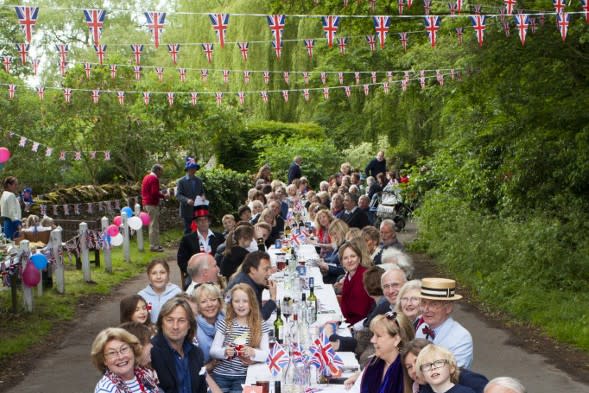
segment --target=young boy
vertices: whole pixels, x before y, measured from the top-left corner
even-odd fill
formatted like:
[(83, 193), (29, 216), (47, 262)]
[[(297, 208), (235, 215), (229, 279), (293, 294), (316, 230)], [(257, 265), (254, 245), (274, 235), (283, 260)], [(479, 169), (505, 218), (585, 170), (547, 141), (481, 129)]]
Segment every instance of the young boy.
[(466, 386), (458, 384), (459, 372), (455, 358), (453, 354), (443, 347), (430, 344), (421, 350), (416, 360), (417, 375), (431, 386), (432, 390), (436, 393), (474, 393), (474, 390)]

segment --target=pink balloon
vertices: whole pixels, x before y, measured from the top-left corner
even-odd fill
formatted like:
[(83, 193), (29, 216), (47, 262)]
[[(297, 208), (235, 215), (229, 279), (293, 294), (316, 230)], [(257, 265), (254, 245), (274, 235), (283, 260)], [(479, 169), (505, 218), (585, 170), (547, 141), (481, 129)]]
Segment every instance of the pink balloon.
[(41, 279), (39, 270), (36, 268), (32, 262), (27, 262), (26, 266), (22, 273), (22, 278), (23, 284), (29, 287), (34, 287), (38, 285)]
[(122, 225), (122, 220), (121, 216), (115, 216), (113, 219), (113, 224), (117, 226), (117, 227)]
[(106, 231), (109, 236), (113, 237), (119, 234), (119, 228), (118, 226), (113, 224), (108, 227)]
[(4, 163), (8, 161), (10, 158), (11, 154), (9, 150), (5, 147), (0, 147), (0, 163)]
[(150, 222), (150, 218), (149, 214), (145, 212), (141, 212), (139, 215), (139, 217), (141, 220), (143, 224), (143, 226), (148, 226)]

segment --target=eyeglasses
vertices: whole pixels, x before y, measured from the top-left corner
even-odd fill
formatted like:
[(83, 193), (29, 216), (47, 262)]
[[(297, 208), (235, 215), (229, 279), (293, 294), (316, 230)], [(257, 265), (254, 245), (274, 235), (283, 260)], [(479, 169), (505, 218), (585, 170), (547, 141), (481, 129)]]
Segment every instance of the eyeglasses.
[(419, 303), (421, 299), (422, 298), (416, 297), (403, 297), (400, 299), (401, 303)]
[(422, 372), (426, 372), (432, 370), (432, 369), (436, 369), (444, 367), (445, 365), (449, 363), (448, 360), (444, 359), (440, 359), (430, 363), (421, 364), (420, 369)]
[(120, 347), (118, 351), (116, 350), (112, 350), (104, 354), (105, 359), (110, 360), (116, 359), (119, 355), (124, 356), (129, 354), (131, 349), (129, 345), (124, 345)]
[(389, 289), (393, 289), (398, 288), (401, 286), (399, 283), (393, 283), (391, 284), (383, 284), (382, 287), (383, 290)]

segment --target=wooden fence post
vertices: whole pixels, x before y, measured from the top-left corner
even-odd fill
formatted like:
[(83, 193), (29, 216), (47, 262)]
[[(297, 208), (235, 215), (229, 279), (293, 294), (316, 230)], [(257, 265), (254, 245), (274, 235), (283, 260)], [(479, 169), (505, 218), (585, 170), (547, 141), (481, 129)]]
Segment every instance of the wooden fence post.
[[(137, 240), (138, 250), (141, 252), (145, 251), (144, 250), (143, 228), (143, 224), (140, 229), (136, 230)], [(139, 204), (135, 204), (134, 211), (136, 217), (140, 219), (141, 207)]]
[[(23, 279), (23, 298), (25, 311), (29, 312), (33, 312), (33, 297), (32, 288), (25, 285)], [(28, 240), (22, 240), (20, 243), (20, 249), (23, 254), (29, 254), (30, 249)], [(20, 262), (25, 264), (23, 267), (23, 272), (27, 263), (33, 263), (26, 258), (22, 258)]]
[[(43, 269), (39, 269), (40, 281), (38, 285), (37, 286), (37, 296), (42, 296), (43, 294), (44, 289), (43, 288)], [(46, 269), (50, 268), (49, 267), (49, 265), (47, 265)], [(32, 253), (31, 256), (33, 255)]]
[(65, 269), (63, 259), (63, 255), (61, 255), (62, 247), (62, 231), (61, 226), (51, 231), (50, 239), (52, 255), (55, 260), (55, 267), (54, 272), (56, 287), (57, 292), (61, 294), (65, 294), (65, 279), (64, 275)]
[(123, 229), (123, 247), (124, 259), (126, 262), (130, 262), (130, 242), (129, 233), (128, 218), (126, 213), (125, 212), (121, 212), (122, 221)]
[[(104, 247), (103, 248), (103, 253), (105, 264), (105, 268), (106, 272), (111, 273), (112, 273), (112, 264), (111, 251), (111, 247), (112, 246), (108, 245)], [(101, 222), (102, 234), (106, 233), (106, 231), (109, 225), (107, 217), (103, 217), (101, 218)]]
[(85, 283), (91, 283), (91, 275), (87, 242), (87, 235), (88, 227), (87, 223), (83, 222), (79, 224), (79, 237), (80, 249), (82, 264), (83, 275)]

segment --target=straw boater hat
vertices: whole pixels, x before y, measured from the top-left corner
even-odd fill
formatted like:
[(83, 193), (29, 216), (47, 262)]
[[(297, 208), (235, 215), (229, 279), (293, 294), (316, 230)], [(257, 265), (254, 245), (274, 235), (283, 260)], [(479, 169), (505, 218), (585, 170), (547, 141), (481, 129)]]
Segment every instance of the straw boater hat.
[(456, 284), (455, 280), (448, 279), (444, 278), (423, 278), (422, 280), (420, 297), (425, 299), (436, 300), (459, 300), (463, 297), (455, 293)]

